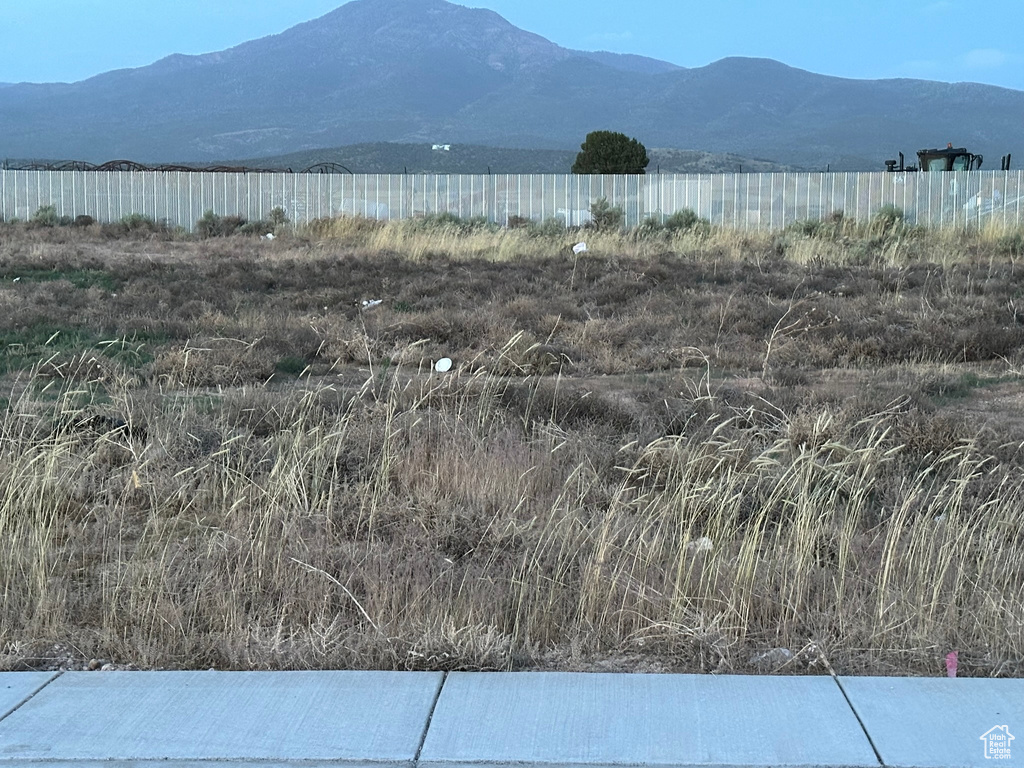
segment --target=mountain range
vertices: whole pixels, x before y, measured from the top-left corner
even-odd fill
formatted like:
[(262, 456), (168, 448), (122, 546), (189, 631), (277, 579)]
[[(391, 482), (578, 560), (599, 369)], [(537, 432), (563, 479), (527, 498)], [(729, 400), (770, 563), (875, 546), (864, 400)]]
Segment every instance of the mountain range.
[(170, 56), (146, 67), (113, 71), (77, 83), (19, 84), (0, 86), (0, 156), (101, 161), (124, 157), (144, 162), (202, 161), (271, 156), (360, 143), (455, 143), (529, 149), (576, 150), (589, 130), (620, 130), (652, 147), (672, 147), (764, 158), (796, 167), (873, 170), (901, 150), (911, 157), (916, 149), (953, 143), (987, 155), (986, 168), (997, 167), (1000, 154), (1019, 153), (1024, 119), (1024, 92), (979, 84), (900, 79), (854, 80), (814, 74), (768, 59), (729, 58), (695, 69), (639, 56), (570, 50), (516, 27), (492, 11), (468, 8), (441, 0), (355, 0), (318, 19), (214, 54)]

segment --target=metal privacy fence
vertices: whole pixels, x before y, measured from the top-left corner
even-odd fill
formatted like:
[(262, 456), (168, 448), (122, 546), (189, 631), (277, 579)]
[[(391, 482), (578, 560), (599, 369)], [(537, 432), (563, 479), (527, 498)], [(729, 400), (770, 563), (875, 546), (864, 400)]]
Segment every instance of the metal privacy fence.
[(996, 226), (1010, 229), (1024, 225), (1024, 171), (981, 171), (942, 173), (882, 173), (663, 174), (639, 176), (518, 175), (376, 175), (239, 173), (40, 171), (0, 171), (0, 216), (5, 220), (28, 219), (43, 206), (53, 206), (60, 216), (89, 215), (101, 222), (116, 221), (130, 214), (140, 214), (191, 230), (205, 211), (265, 220), (274, 208), (281, 207), (292, 222), (303, 223), (322, 217), (359, 216), (388, 220), (447, 213), (463, 218), (480, 217), (504, 225), (513, 215), (537, 221), (559, 219), (566, 227), (587, 224), (592, 203), (602, 198), (623, 210), (628, 227), (652, 217), (660, 221), (686, 208), (720, 226), (750, 231), (778, 230), (796, 221), (820, 220), (838, 212), (858, 220), (868, 220), (886, 205), (900, 208), (909, 222), (934, 227)]

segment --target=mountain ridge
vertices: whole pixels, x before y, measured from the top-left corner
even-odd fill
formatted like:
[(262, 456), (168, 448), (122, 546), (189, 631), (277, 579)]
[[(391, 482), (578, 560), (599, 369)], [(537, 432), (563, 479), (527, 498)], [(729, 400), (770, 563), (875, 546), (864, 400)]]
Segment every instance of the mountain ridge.
[(515, 148), (576, 149), (589, 130), (617, 130), (635, 136), (648, 146), (689, 148), (748, 157), (768, 157), (790, 166), (864, 170), (880, 169), (885, 158), (950, 141), (988, 155), (1019, 153), (1019, 125), (1024, 123), (1024, 92), (972, 83), (950, 84), (919, 80), (859, 80), (818, 75), (773, 60), (734, 56), (694, 69), (629, 54), (575, 51), (518, 28), (491, 10), (466, 8), (443, 0), (354, 0), (320, 17), (275, 34), (213, 53), (167, 56), (145, 67), (110, 71), (73, 84), (14, 84), (0, 87), (0, 156), (63, 157), (95, 161), (122, 157), (152, 162), (267, 156), (370, 142), (455, 143)]

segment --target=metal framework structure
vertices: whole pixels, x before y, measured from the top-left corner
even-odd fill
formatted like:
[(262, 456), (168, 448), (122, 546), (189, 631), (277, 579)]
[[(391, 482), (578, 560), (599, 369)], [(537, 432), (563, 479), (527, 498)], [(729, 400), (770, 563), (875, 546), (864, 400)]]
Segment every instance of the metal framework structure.
[[(2, 169), (16, 171), (46, 171), (63, 172), (67, 171), (92, 172), (153, 172), (162, 173), (173, 172), (196, 173), (295, 173), (291, 168), (277, 168), (277, 169), (227, 165), (197, 166), (173, 164), (147, 165), (129, 160), (114, 160), (99, 164), (94, 164), (87, 161), (73, 160), (54, 162), (36, 162), (13, 164), (8, 160), (3, 163)], [(353, 173), (343, 165), (331, 162), (313, 164), (297, 173)]]

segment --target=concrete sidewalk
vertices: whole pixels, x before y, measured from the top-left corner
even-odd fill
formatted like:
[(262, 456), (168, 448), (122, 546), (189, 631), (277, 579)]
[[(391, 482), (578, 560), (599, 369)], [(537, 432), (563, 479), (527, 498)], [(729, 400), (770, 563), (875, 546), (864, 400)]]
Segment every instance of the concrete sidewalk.
[(478, 768), (512, 767), (577, 768), (632, 766), (761, 766), (930, 767), (1024, 765), (1024, 735), (1018, 749), (1013, 734), (1024, 734), (1024, 680), (716, 676), (549, 673), (211, 672), (122, 672), (0, 673), (0, 767), (91, 768), (118, 766), (249, 766)]

